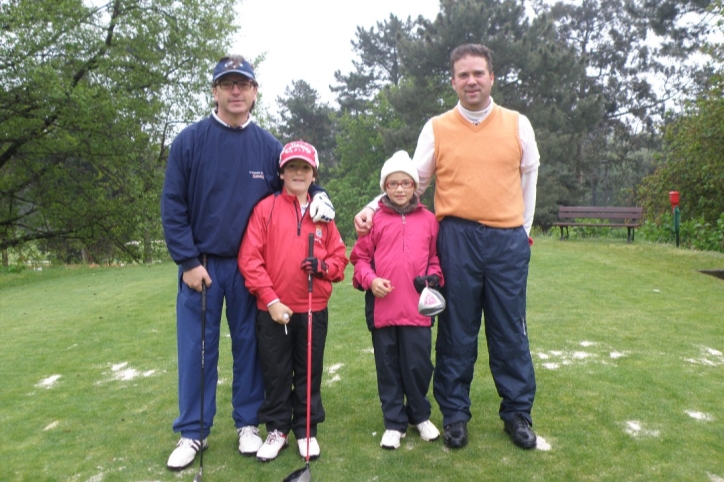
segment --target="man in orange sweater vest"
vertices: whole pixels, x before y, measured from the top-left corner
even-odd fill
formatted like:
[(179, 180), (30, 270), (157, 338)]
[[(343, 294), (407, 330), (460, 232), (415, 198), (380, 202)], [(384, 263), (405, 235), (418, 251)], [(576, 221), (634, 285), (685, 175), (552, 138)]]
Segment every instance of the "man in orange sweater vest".
[[(483, 316), (491, 371), (501, 402), (499, 412), (505, 430), (516, 445), (528, 449), (537, 446), (531, 415), (536, 386), (526, 327), (526, 292), (531, 240), (529, 236), (535, 208), (537, 175), (540, 157), (531, 124), (525, 116), (497, 105), (490, 95), (494, 80), (490, 49), (477, 43), (458, 46), (451, 54), (452, 86), (460, 99), (455, 108), (428, 121), (422, 129), (413, 160), (418, 170), (420, 181), (417, 193), (422, 194), (435, 175), (436, 181), (434, 201), (435, 213), (439, 221), (438, 252), (446, 284), (442, 289), (448, 307), (439, 317), (433, 390), (443, 416), (444, 442), (450, 448), (463, 448), (468, 442), (467, 422), (471, 419), (470, 385), (473, 379), (481, 320)], [(374, 206), (370, 203), (354, 218), (357, 234), (365, 234), (371, 226)]]

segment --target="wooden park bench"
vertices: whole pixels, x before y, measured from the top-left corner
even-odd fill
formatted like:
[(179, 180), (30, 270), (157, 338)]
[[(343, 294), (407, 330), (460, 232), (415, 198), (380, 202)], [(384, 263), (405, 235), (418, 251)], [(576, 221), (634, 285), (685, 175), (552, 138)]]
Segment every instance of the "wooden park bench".
[[(561, 228), (561, 240), (568, 238), (568, 228), (577, 226), (588, 227), (626, 227), (628, 232), (627, 242), (633, 242), (635, 234), (635, 228), (640, 227), (640, 222), (643, 216), (643, 208), (639, 207), (610, 207), (588, 206), (559, 206), (558, 216), (559, 221), (552, 224)], [(592, 222), (588, 220), (601, 220), (605, 222)], [(563, 231), (564, 227), (566, 229), (565, 238)], [(576, 219), (584, 220), (578, 223)]]

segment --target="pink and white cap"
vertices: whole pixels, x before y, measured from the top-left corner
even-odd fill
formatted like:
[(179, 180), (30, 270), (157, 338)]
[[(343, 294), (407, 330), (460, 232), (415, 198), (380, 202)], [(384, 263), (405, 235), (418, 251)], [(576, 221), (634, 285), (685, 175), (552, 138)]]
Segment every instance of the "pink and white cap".
[(308, 163), (313, 167), (315, 171), (319, 168), (319, 161), (316, 149), (310, 144), (300, 140), (287, 143), (284, 147), (280, 155), (279, 166), (280, 170), (283, 169), (284, 165), (290, 161), (296, 159), (301, 159)]

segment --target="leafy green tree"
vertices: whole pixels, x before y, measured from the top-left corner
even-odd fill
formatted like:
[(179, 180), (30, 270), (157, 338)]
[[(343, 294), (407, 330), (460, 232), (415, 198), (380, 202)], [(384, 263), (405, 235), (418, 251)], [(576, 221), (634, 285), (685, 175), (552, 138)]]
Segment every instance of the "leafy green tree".
[(326, 186), (333, 196), (340, 230), (346, 240), (355, 240), (352, 218), (367, 202), (380, 193), (379, 184), (379, 174), (384, 161), (397, 150), (404, 149), (411, 153), (415, 146), (414, 142), (396, 142), (397, 132), (416, 128), (406, 126), (399, 110), (394, 108), (389, 101), (390, 92), (397, 90), (405, 83), (403, 57), (400, 48), (403, 41), (413, 38), (416, 23), (409, 18), (405, 22), (390, 14), (388, 19), (369, 29), (357, 28), (356, 39), (352, 41), (353, 49), (360, 58), (352, 62), (356, 70), (344, 76), (339, 71), (334, 75), (340, 84), (331, 88), (336, 93), (341, 112), (338, 119), (337, 147), (338, 167), (331, 173), (332, 179)]
[(320, 177), (325, 178), (328, 171), (337, 163), (334, 155), (335, 139), (335, 124), (333, 116), (334, 111), (327, 103), (321, 102), (318, 92), (303, 80), (292, 81), (292, 87), (287, 87), (285, 91), (285, 97), (277, 97), (277, 103), (279, 110), (279, 119), (274, 129), (276, 135), (282, 143), (301, 139), (314, 145), (318, 152), (320, 160)]
[(394, 15), (390, 14), (389, 18), (382, 22), (377, 22), (375, 27), (367, 29), (357, 26), (356, 37), (351, 42), (354, 51), (360, 58), (352, 61), (355, 70), (345, 76), (339, 71), (335, 72), (335, 78), (339, 84), (330, 89), (337, 94), (337, 100), (343, 112), (360, 113), (365, 112), (378, 92), (387, 85), (398, 85), (402, 78), (403, 69), (402, 62), (402, 57), (399, 46), (403, 40), (411, 37), (415, 24), (409, 17), (405, 22)]
[(668, 192), (674, 190), (679, 191), (681, 195), (681, 205), (686, 217), (695, 217), (714, 224), (724, 211), (724, 129), (724, 82), (719, 74), (713, 81), (712, 87), (687, 109), (686, 114), (668, 126), (665, 137), (666, 145), (660, 164), (655, 173), (645, 179), (639, 193), (639, 198), (646, 209), (648, 217), (656, 219), (669, 210)]
[[(234, 1), (112, 0), (102, 4), (73, 0), (38, 2), (30, 0), (8, 0), (0, 9), (0, 222), (0, 251), (38, 240), (66, 240), (87, 250), (109, 245), (134, 260), (143, 257), (129, 242), (159, 235), (157, 208), (160, 192), (158, 188), (169, 143), (176, 131), (208, 108), (209, 73), (215, 61), (226, 52), (234, 26), (228, 20)], [(143, 224), (137, 217), (146, 212)]]
[(649, 0), (588, 0), (575, 5), (561, 2), (550, 8), (550, 13), (562, 38), (576, 49), (585, 61), (587, 81), (581, 84), (588, 92), (598, 91), (604, 103), (600, 120), (574, 139), (577, 148), (574, 171), (579, 182), (581, 202), (595, 204), (632, 203), (630, 195), (643, 177), (651, 172), (651, 153), (660, 149), (661, 141), (659, 126), (666, 120), (662, 114), (668, 105), (683, 102), (702, 73), (699, 66), (691, 61), (711, 27), (713, 15), (704, 11), (710, 0), (667, 0), (654, 2)]
[(383, 131), (389, 127), (399, 126), (400, 120), (381, 91), (372, 101), (369, 113), (344, 113), (340, 115), (338, 132), (336, 139), (339, 163), (331, 173), (331, 180), (325, 185), (334, 202), (336, 213), (336, 222), (341, 234), (348, 244), (356, 239), (353, 222), (354, 215), (373, 198), (381, 193), (379, 185), (379, 177), (382, 165), (392, 153), (385, 148)]
[[(655, 123), (653, 117), (660, 109), (661, 102), (650, 84), (649, 76), (661, 67), (645, 45), (647, 29), (626, 8), (623, 0), (584, 1), (579, 5), (559, 3), (552, 7), (550, 14), (556, 24), (559, 36), (576, 49), (585, 64), (586, 72), (577, 92), (588, 97), (598, 96), (600, 109), (583, 130), (579, 130), (570, 140), (576, 149), (570, 161), (577, 184), (577, 195), (569, 200), (577, 204), (609, 205), (617, 203), (613, 181), (622, 182), (628, 187), (640, 178), (635, 176), (641, 168), (633, 161), (640, 158), (635, 155), (645, 137), (636, 132), (647, 132), (651, 140)], [(627, 174), (633, 180), (626, 183)]]
[[(644, 180), (637, 196), (646, 209), (649, 218), (658, 222), (669, 211), (668, 192), (674, 190), (680, 192), (683, 217), (699, 219), (715, 227), (724, 212), (724, 117), (724, 44), (719, 37), (719, 41), (707, 45), (706, 50), (716, 61), (716, 73), (710, 77), (709, 82), (695, 101), (687, 105), (683, 115), (668, 125), (665, 135), (665, 146), (655, 172)], [(722, 15), (722, 1), (712, 3), (712, 12)], [(720, 34), (724, 34), (724, 21), (719, 21)]]

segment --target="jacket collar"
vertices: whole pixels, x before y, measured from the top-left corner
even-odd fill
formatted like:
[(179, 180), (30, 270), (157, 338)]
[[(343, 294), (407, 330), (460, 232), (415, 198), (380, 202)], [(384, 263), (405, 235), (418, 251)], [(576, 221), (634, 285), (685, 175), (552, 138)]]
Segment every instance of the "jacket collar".
[(419, 202), (419, 198), (417, 194), (414, 194), (409, 204), (403, 208), (401, 208), (391, 202), (388, 195), (386, 194), (379, 200), (379, 205), (383, 208), (399, 214), (408, 214), (412, 212), (422, 208), (424, 206)]
[[(282, 188), (279, 194), (285, 199), (291, 202), (293, 202), (297, 201), (297, 199), (296, 195), (292, 194), (287, 191), (286, 187), (282, 186)], [(307, 205), (308, 205), (310, 201), (310, 196), (308, 192), (307, 194)]]

